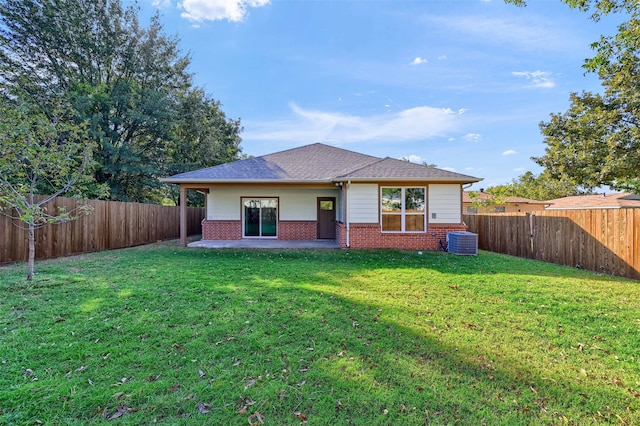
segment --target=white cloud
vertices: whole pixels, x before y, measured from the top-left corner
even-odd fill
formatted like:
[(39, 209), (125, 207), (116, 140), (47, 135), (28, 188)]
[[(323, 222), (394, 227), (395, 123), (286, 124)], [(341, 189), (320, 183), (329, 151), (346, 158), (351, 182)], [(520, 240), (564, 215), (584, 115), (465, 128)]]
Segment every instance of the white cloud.
[(411, 108), (397, 112), (368, 116), (360, 116), (322, 111), (304, 109), (293, 103), (291, 109), (295, 116), (291, 119), (281, 121), (262, 123), (251, 123), (245, 122), (244, 140), (269, 140), (285, 142), (309, 143), (314, 142), (346, 143), (368, 141), (386, 141), (391, 142), (421, 140), (443, 135), (457, 127), (460, 115), (448, 108), (437, 108), (425, 106)]
[(520, 167), (513, 169), (513, 171), (518, 172), (522, 172), (526, 170), (527, 169), (523, 167)]
[(518, 153), (514, 150), (510, 149), (511, 150), (507, 150), (502, 153), (503, 156), (507, 156), (516, 154)]
[[(505, 48), (509, 46), (528, 51), (544, 48), (546, 50), (564, 51), (574, 48), (583, 48), (582, 41), (567, 29), (558, 28), (545, 17), (534, 14), (529, 14), (508, 18), (479, 15), (458, 15), (454, 20), (448, 15), (431, 15), (423, 17), (429, 24), (439, 26), (442, 30), (464, 36), (477, 41), (481, 41)], [(562, 39), (562, 43), (557, 42)]]
[(443, 54), (443, 55), (438, 56), (437, 60), (438, 59), (439, 60), (443, 60), (447, 59), (447, 56)]
[(171, 0), (152, 0), (152, 5), (156, 7), (169, 7), (171, 4)]
[(418, 164), (422, 164), (424, 160), (423, 158), (419, 156), (414, 154), (411, 154), (407, 156), (403, 156), (402, 159), (408, 160), (409, 162)]
[(471, 142), (477, 142), (481, 139), (481, 135), (476, 133), (469, 133), (463, 136), (464, 141), (465, 140)]
[(529, 85), (530, 87), (543, 88), (552, 88), (556, 85), (552, 78), (552, 74), (549, 72), (541, 71), (537, 71), (529, 72), (528, 71), (518, 72), (512, 72), (512, 75), (518, 77), (524, 77), (531, 82)]
[[(227, 20), (235, 22), (239, 22), (243, 20), (249, 7), (260, 7), (268, 4), (270, 0), (182, 0), (177, 6), (185, 11), (180, 15), (189, 20), (196, 22), (223, 20)], [(157, 1), (167, 1), (165, 0), (154, 0)]]
[(452, 167), (439, 167), (439, 169), (445, 170), (453, 172), (456, 172), (456, 169)]
[(415, 65), (424, 64), (428, 62), (427, 59), (422, 58), (420, 57), (416, 57), (411, 63), (411, 65)]

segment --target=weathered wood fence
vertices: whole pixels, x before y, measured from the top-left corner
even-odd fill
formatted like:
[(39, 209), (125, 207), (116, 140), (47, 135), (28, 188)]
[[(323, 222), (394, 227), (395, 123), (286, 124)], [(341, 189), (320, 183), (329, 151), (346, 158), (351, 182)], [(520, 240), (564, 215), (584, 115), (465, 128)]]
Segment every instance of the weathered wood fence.
[[(109, 201), (87, 200), (83, 201), (94, 209), (91, 214), (70, 222), (47, 226), (36, 230), (36, 258), (40, 259), (60, 257), (75, 254), (135, 246), (179, 237), (179, 207), (174, 207), (146, 204)], [(28, 250), (27, 231), (16, 226), (17, 223), (0, 214), (0, 264), (10, 262), (27, 260)], [(188, 235), (201, 234), (201, 221), (204, 216), (204, 208), (188, 208)], [(48, 211), (53, 212), (61, 207), (71, 212), (80, 200), (70, 198), (58, 197), (47, 205)]]
[(463, 219), (471, 232), (478, 234), (478, 247), (485, 250), (581, 268), (602, 273), (635, 279), (640, 279), (640, 209), (624, 208), (622, 209), (598, 209), (545, 211), (523, 214), (464, 215)]

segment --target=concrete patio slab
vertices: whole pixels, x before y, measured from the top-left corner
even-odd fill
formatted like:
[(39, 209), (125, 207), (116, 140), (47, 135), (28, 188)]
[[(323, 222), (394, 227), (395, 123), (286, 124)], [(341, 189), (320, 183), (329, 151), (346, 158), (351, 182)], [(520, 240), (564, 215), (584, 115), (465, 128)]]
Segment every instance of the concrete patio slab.
[(191, 248), (238, 248), (261, 249), (336, 249), (340, 248), (338, 244), (335, 240), (312, 240), (292, 241), (261, 239), (244, 239), (242, 240), (200, 240), (187, 244)]

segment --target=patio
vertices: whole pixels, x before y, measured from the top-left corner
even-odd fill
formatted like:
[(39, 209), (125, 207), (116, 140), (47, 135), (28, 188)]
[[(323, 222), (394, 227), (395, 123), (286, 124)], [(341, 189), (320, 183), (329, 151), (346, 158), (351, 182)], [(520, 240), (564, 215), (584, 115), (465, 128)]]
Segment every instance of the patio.
[(336, 249), (340, 248), (338, 244), (335, 240), (287, 240), (265, 239), (243, 239), (241, 240), (200, 240), (189, 243), (187, 247), (194, 248), (239, 248), (262, 249)]

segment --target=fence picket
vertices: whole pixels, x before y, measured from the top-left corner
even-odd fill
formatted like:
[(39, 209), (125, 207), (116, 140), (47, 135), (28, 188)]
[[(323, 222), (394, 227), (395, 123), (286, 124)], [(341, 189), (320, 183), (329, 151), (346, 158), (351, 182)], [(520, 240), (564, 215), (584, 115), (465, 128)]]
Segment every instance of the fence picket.
[[(83, 201), (93, 207), (93, 213), (68, 223), (47, 226), (36, 230), (36, 259), (43, 259), (151, 243), (168, 239), (179, 238), (179, 207), (97, 200)], [(26, 260), (28, 254), (27, 231), (16, 227), (8, 217), (0, 215), (0, 264)], [(188, 207), (188, 235), (201, 234), (201, 221), (204, 216), (204, 208)], [(68, 211), (72, 211), (80, 200), (62, 197), (58, 197), (47, 205), (52, 213), (62, 206)]]
[[(478, 233), (478, 245), (481, 249), (561, 264), (634, 279), (640, 279), (640, 209), (624, 209), (563, 210), (534, 212), (531, 220), (527, 214), (464, 215), (463, 219), (468, 226), (470, 232)], [(534, 236), (534, 251), (530, 247), (530, 220), (533, 224)]]

